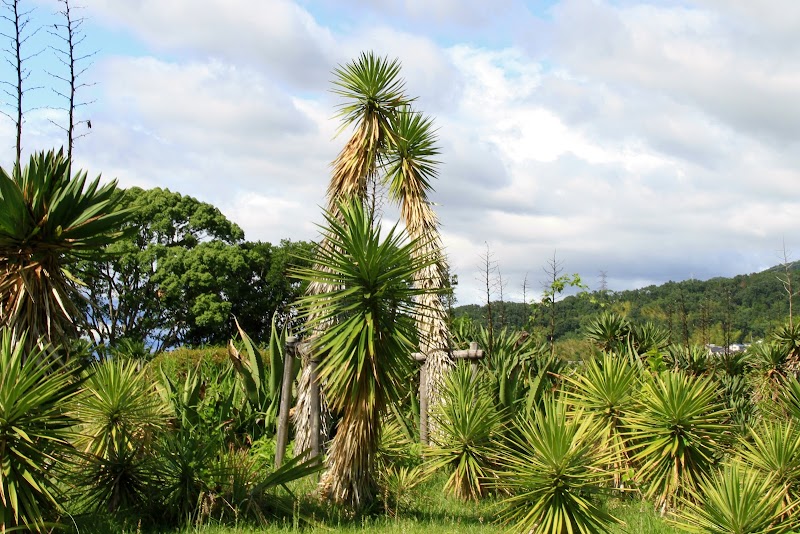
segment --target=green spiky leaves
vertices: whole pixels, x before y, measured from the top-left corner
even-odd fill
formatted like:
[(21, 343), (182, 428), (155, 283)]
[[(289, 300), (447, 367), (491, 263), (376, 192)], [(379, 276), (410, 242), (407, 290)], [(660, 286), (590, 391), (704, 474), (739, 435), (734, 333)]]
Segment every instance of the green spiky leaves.
[(413, 287), (414, 274), (431, 263), (430, 257), (417, 253), (425, 244), (421, 241), (407, 242), (403, 234), (393, 227), (382, 240), (380, 230), (371, 223), (370, 218), (359, 201), (340, 205), (343, 221), (328, 214), (325, 236), (331, 246), (317, 251), (315, 268), (295, 271), (295, 275), (301, 279), (325, 284), (335, 289), (330, 293), (306, 296), (298, 303), (310, 321), (309, 327), (326, 326), (324, 332), (313, 340), (316, 353), (323, 355), (319, 370), (332, 409), (342, 410), (355, 401), (381, 405), (397, 397), (411, 370), (411, 360), (407, 355), (415, 349), (417, 334), (413, 317), (419, 310), (414, 298), (424, 292)]
[(18, 337), (22, 331), (29, 331), (31, 342), (42, 337), (54, 344), (66, 344), (75, 330), (74, 322), (78, 314), (74, 304), (75, 282), (66, 268), (71, 261), (92, 253), (117, 239), (122, 233), (118, 230), (129, 214), (116, 208), (118, 198), (115, 180), (102, 186), (99, 177), (87, 185), (85, 171), (70, 175), (70, 164), (62, 152), (49, 152), (32, 155), (25, 169), (15, 168), (11, 175), (0, 169), (0, 254), (0, 324), (11, 326)]

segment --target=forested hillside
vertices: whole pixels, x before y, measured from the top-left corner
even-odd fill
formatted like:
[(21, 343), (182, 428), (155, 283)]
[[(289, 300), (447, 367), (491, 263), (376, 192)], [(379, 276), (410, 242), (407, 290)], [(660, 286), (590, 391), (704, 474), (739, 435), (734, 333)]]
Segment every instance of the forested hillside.
[[(564, 339), (579, 336), (582, 328), (588, 320), (604, 309), (615, 311), (637, 322), (651, 321), (669, 328), (674, 342), (680, 342), (688, 338), (690, 342), (723, 344), (748, 341), (762, 338), (776, 326), (785, 322), (789, 315), (789, 297), (784, 282), (787, 278), (787, 271), (782, 264), (762, 272), (726, 278), (719, 277), (703, 281), (699, 280), (671, 281), (659, 286), (653, 285), (639, 289), (616, 292), (610, 291), (595, 291), (567, 297), (555, 303), (556, 339)], [(492, 302), (492, 313), (495, 326), (507, 325), (542, 332), (548, 331), (550, 311), (540, 303), (527, 304), (510, 302)], [(479, 324), (487, 324), (487, 306), (466, 305), (453, 308), (454, 317), (466, 316)], [(792, 290), (796, 293), (800, 287), (798, 273), (800, 262), (794, 262), (788, 271), (794, 277)]]

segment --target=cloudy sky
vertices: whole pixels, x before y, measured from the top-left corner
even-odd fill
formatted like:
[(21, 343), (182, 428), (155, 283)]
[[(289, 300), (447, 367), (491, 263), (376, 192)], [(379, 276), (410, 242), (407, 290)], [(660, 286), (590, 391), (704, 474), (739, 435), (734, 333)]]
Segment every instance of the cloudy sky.
[[(542, 268), (554, 253), (566, 273), (578, 273), (595, 289), (604, 270), (609, 289), (619, 290), (667, 281), (755, 272), (779, 262), (783, 245), (800, 260), (800, 241), (795, 231), (800, 205), (800, 3), (796, 0), (564, 1), (469, 0), (82, 0), (87, 52), (95, 51), (80, 97), (92, 103), (79, 109), (80, 118), (92, 120), (91, 134), (76, 141), (76, 160), (91, 173), (118, 178), (123, 186), (166, 187), (215, 204), (253, 240), (316, 239), (330, 162), (344, 143), (333, 117), (337, 100), (330, 92), (331, 69), (368, 49), (401, 60), (408, 93), (417, 96), (417, 108), (436, 118), (441, 148), (441, 169), (434, 196), (450, 261), (460, 280), (458, 296), (461, 303), (481, 302), (479, 257), (489, 249), (503, 276), (505, 299), (521, 300), (524, 279), (536, 291), (544, 279)], [(59, 110), (44, 108), (28, 112), (23, 141), (25, 152), (64, 144)], [(31, 106), (59, 106), (46, 72), (59, 68), (48, 50), (30, 60), (31, 84), (44, 86), (30, 95)], [(37, 9), (31, 17), (51, 28), (55, 0), (22, 0)], [(13, 162), (13, 123), (0, 121), (0, 157)], [(53, 38), (43, 30), (30, 41), (43, 48)]]

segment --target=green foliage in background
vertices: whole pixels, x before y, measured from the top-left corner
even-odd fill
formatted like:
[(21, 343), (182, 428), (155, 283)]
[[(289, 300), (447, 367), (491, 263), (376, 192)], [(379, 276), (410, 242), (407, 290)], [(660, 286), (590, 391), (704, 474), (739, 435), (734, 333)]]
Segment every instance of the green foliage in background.
[(275, 314), (281, 326), (292, 321), (291, 303), (302, 291), (300, 284), (287, 276), (288, 269), (299, 262), (298, 256), (307, 255), (313, 245), (305, 242), (282, 241), (279, 245), (244, 241), (244, 232), (213, 206), (188, 196), (158, 188), (146, 190), (131, 187), (122, 193), (121, 204), (130, 210), (129, 237), (109, 247), (109, 256), (102, 261), (86, 261), (79, 266), (88, 300), (78, 303), (89, 319), (95, 335), (111, 346), (126, 338), (149, 342), (158, 351), (182, 345), (223, 344), (236, 329), (233, 318), (237, 317), (241, 325), (255, 340), (267, 340)]

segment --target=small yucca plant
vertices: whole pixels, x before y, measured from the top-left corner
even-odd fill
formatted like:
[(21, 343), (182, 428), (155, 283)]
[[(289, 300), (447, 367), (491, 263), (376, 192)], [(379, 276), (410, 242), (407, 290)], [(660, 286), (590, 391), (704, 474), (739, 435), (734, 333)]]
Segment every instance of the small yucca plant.
[(607, 449), (597, 446), (597, 428), (591, 419), (579, 413), (572, 417), (568, 416), (568, 410), (563, 402), (548, 399), (532, 419), (520, 420), (511, 440), (501, 445), (499, 454), (498, 487), (509, 495), (500, 501), (501, 510), (499, 518), (517, 532), (570, 532), (593, 533), (607, 532), (609, 525), (620, 522), (604, 509), (596, 497), (612, 484), (613, 472), (606, 469), (612, 461)]
[(629, 451), (628, 434), (622, 417), (635, 406), (641, 372), (636, 362), (614, 354), (606, 353), (599, 358), (589, 361), (580, 374), (564, 377), (565, 383), (569, 386), (565, 391), (565, 396), (573, 404), (583, 411), (583, 415), (596, 422), (600, 431), (601, 440), (599, 446), (608, 449), (611, 461), (610, 467), (615, 473), (614, 486), (621, 487), (622, 476), (629, 468)]
[(632, 460), (638, 464), (637, 477), (643, 484), (645, 496), (654, 500), (656, 507), (663, 511), (677, 502), (679, 496), (692, 492), (702, 478), (707, 475), (717, 461), (717, 454), (725, 438), (726, 428), (722, 422), (727, 419), (728, 413), (719, 400), (717, 384), (709, 378), (694, 377), (681, 372), (661, 372), (645, 382), (639, 396), (640, 402), (638, 407), (630, 412), (623, 420), (629, 428), (634, 451)]
[(426, 453), (428, 470), (442, 469), (450, 474), (444, 489), (462, 499), (478, 499), (486, 495), (491, 484), (496, 446), (493, 439), (500, 430), (501, 416), (495, 406), (490, 392), (478, 374), (473, 374), (469, 366), (460, 364), (445, 378), (442, 394), (442, 402), (432, 414), (438, 425), (438, 432), (431, 436), (432, 446)]
[(740, 439), (740, 454), (744, 462), (755, 471), (761, 473), (763, 477), (771, 479), (776, 487), (786, 488), (786, 497), (785, 502), (787, 506), (800, 498), (800, 429), (795, 421), (790, 420), (785, 422), (771, 421), (765, 421), (750, 430), (749, 439)]
[(146, 375), (138, 370), (136, 361), (112, 360), (93, 365), (87, 373), (84, 390), (77, 398), (75, 409), (76, 418), (81, 422), (80, 433), (76, 443), (83, 454), (83, 461), (76, 471), (76, 480), (94, 506), (112, 511), (121, 508), (144, 505), (152, 491), (160, 485), (160, 476), (157, 471), (158, 465), (154, 460), (155, 436), (166, 428), (167, 406), (161, 400)]
[(784, 503), (784, 488), (771, 478), (733, 463), (714, 473), (712, 477), (699, 481), (697, 499), (684, 499), (684, 508), (678, 513), (679, 520), (670, 521), (682, 531), (706, 534), (754, 534), (758, 533), (777, 534), (791, 531), (796, 525), (784, 517), (785, 513), (796, 506), (796, 500), (788, 505)]
[(69, 371), (55, 367), (55, 360), (48, 350), (34, 349), (28, 352), (24, 335), (14, 343), (10, 330), (3, 329), (0, 338), (0, 532), (17, 528), (33, 531), (46, 530), (53, 526), (45, 524), (51, 511), (60, 509), (55, 473), (73, 452), (70, 442), (74, 421), (65, 410), (65, 405), (78, 391), (79, 383)]

